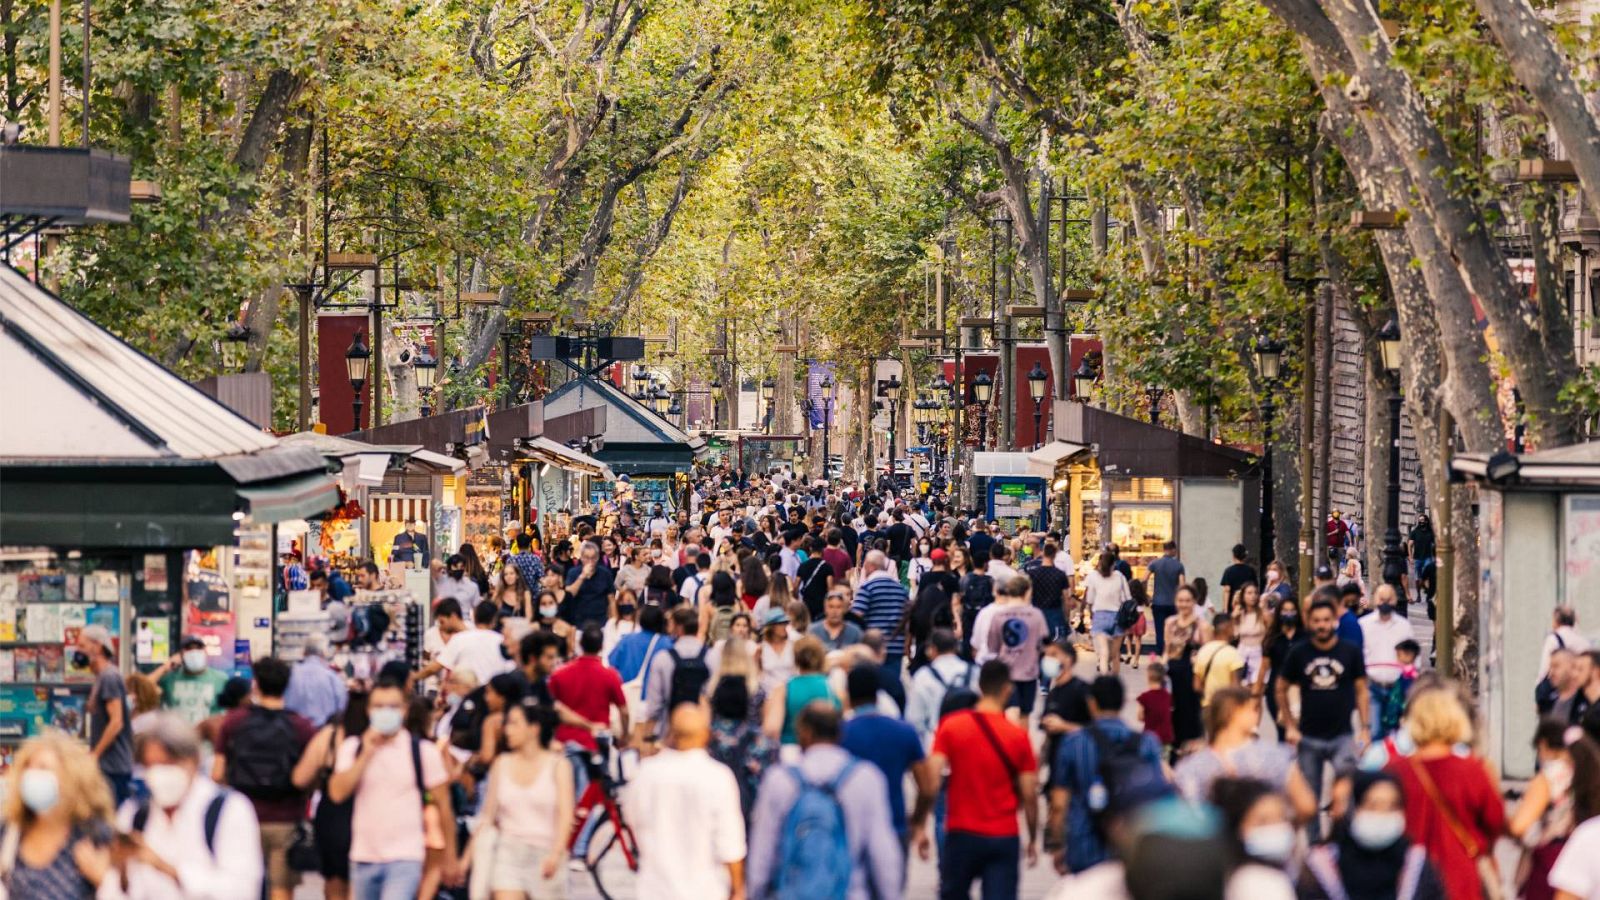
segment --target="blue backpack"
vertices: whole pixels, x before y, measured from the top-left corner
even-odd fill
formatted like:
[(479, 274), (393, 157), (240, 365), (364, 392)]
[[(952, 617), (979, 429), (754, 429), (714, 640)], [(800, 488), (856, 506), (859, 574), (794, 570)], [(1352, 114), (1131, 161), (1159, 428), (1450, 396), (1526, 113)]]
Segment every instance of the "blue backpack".
[(799, 786), (799, 793), (784, 822), (780, 838), (771, 896), (779, 900), (837, 900), (848, 895), (854, 864), (849, 846), (843, 810), (838, 798), (838, 789), (860, 760), (851, 760), (830, 783), (820, 785), (809, 782), (796, 766), (784, 766)]

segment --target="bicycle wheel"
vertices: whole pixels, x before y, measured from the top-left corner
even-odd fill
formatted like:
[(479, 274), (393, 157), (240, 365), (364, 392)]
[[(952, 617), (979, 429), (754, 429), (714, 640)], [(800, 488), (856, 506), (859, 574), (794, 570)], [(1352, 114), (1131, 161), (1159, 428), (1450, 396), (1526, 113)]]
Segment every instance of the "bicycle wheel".
[[(636, 872), (638, 867), (638, 848), (632, 832), (624, 821), (619, 829), (607, 810), (602, 809), (595, 812), (595, 825), (590, 837), (586, 854), (583, 861), (590, 874), (597, 891), (604, 900), (612, 900), (612, 896), (605, 887), (605, 880), (625, 877), (625, 871)], [(613, 847), (624, 848), (620, 858), (611, 854)]]

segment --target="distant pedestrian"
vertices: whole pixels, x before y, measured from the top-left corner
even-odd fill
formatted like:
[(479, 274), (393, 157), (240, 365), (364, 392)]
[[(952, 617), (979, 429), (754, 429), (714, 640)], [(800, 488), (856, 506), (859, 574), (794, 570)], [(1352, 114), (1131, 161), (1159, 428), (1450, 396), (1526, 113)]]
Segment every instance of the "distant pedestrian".
[(303, 658), (294, 664), (284, 698), (287, 708), (305, 717), (313, 727), (319, 727), (337, 717), (342, 711), (348, 699), (348, 688), (345, 678), (327, 661), (328, 643), (325, 635), (315, 633), (307, 636), (303, 649)]
[(133, 743), (126, 684), (114, 660), (115, 647), (109, 631), (102, 625), (89, 625), (79, 632), (76, 650), (85, 666), (90, 669), (94, 677), (87, 704), (89, 727), (88, 735), (92, 752), (111, 789), (115, 803), (119, 805), (130, 797), (133, 766)]
[(857, 589), (851, 611), (862, 619), (864, 629), (880, 629), (886, 638), (886, 654), (884, 666), (892, 674), (898, 676), (901, 671), (906, 642), (905, 632), (902, 625), (910, 599), (908, 591), (899, 579), (894, 561), (881, 552), (876, 550), (868, 553), (863, 562), (864, 579)]
[(1147, 568), (1156, 644), (1155, 652), (1158, 657), (1165, 656), (1165, 622), (1176, 613), (1175, 597), (1177, 589), (1183, 582), (1186, 570), (1178, 555), (1177, 542), (1168, 541), (1163, 544), (1163, 554), (1151, 562)]

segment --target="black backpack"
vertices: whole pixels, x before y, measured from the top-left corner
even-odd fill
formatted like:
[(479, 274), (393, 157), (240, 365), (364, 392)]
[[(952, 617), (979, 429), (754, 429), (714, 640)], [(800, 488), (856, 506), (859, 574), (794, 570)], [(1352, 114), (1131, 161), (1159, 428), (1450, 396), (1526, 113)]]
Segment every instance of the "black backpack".
[(978, 572), (972, 572), (966, 576), (960, 586), (964, 615), (969, 609), (975, 617), (976, 612), (993, 602), (993, 578), (985, 574)]
[(710, 669), (706, 661), (709, 646), (703, 646), (697, 655), (690, 657), (680, 656), (674, 647), (669, 647), (667, 651), (674, 662), (674, 668), (670, 682), (667, 708), (668, 712), (685, 703), (697, 704), (710, 677)]
[(482, 726), (488, 712), (485, 696), (486, 687), (480, 686), (464, 697), (450, 720), (450, 742), (453, 747), (474, 754), (481, 748)]
[(941, 700), (938, 713), (938, 720), (942, 722), (945, 718), (953, 713), (974, 708), (979, 700), (979, 695), (971, 686), (976, 667), (969, 663), (962, 684), (951, 684), (945, 681), (933, 664), (926, 666), (930, 674), (946, 690)]
[(1152, 778), (1159, 780), (1163, 777), (1158, 767), (1153, 768), (1140, 754), (1143, 734), (1131, 731), (1125, 738), (1117, 739), (1095, 724), (1086, 729), (1095, 746), (1098, 760), (1093, 782), (1087, 791), (1086, 798), (1095, 827), (1103, 840), (1106, 834), (1106, 826), (1111, 812), (1120, 808), (1116, 798), (1131, 789), (1148, 783)]
[(269, 800), (289, 798), (300, 793), (293, 783), (292, 776), (303, 747), (289, 711), (251, 705), (228, 743), (227, 784), (249, 798)]

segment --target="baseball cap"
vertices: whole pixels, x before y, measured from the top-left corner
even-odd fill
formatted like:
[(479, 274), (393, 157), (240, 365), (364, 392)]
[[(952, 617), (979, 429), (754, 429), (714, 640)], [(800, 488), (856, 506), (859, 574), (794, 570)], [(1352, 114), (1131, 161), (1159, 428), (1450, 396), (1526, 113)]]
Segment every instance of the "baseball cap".
[(1331, 579), (1335, 576), (1332, 570), (1328, 565), (1319, 565), (1315, 571), (1315, 577), (1319, 579)]
[(109, 652), (114, 652), (114, 648), (112, 638), (107, 628), (102, 625), (88, 625), (81, 630), (80, 637), (101, 646)]
[(184, 650), (191, 649), (206, 649), (205, 641), (200, 636), (191, 634), (183, 637), (180, 643), (180, 649)]
[(942, 548), (936, 548), (930, 552), (930, 559), (935, 562), (940, 562), (947, 559), (947, 552)]
[(768, 611), (766, 615), (764, 616), (760, 627), (763, 629), (776, 625), (783, 624), (789, 624), (790, 620), (786, 612), (780, 609), (774, 609)]

